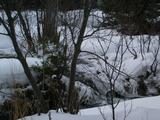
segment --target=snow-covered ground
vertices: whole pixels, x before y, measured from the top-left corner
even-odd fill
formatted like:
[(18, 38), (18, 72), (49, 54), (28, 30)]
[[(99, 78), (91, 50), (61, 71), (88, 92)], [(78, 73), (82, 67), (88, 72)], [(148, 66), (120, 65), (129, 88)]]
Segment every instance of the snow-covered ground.
[[(28, 83), (27, 79), (24, 72), (23, 68), (20, 62), (18, 61), (20, 60), (14, 59), (0, 59), (0, 84), (6, 84), (4, 83), (11, 85), (18, 83), (23, 84)], [(29, 66), (29, 67), (38, 66), (36, 65), (41, 65), (41, 59), (35, 58), (26, 58), (27, 62)]]
[[(120, 102), (116, 109), (116, 120), (159, 120), (160, 118), (160, 96), (156, 96), (158, 97), (150, 97), (137, 99)], [(80, 111), (78, 115), (74, 115), (62, 113), (57, 113), (54, 111), (49, 111), (48, 114), (41, 114), (40, 116), (36, 115), (26, 117), (19, 120), (50, 120), (49, 117), (50, 115), (51, 119), (52, 120), (112, 120), (111, 106), (104, 106), (102, 107), (97, 107), (88, 109), (84, 109)]]
[[(152, 40), (150, 44), (150, 48), (148, 52), (147, 50), (149, 44), (147, 35), (139, 36), (132, 36), (132, 37), (118, 34), (115, 30), (100, 30), (94, 34), (90, 37), (86, 37), (81, 46), (82, 51), (89, 51), (95, 53), (104, 59), (104, 51), (107, 58), (107, 62), (113, 65), (116, 57), (116, 52), (119, 46), (123, 47), (123, 52), (124, 52), (120, 70), (126, 74), (120, 75), (115, 82), (116, 90), (121, 93), (125, 95), (126, 91), (124, 90), (125, 84), (130, 84), (130, 89), (128, 92), (131, 94), (136, 94), (137, 84), (137, 76), (144, 74), (147, 70), (149, 71), (152, 64), (155, 59), (156, 50), (158, 50), (158, 36), (149, 36)], [(108, 90), (108, 79), (105, 72), (110, 72), (113, 70), (109, 67), (108, 71), (104, 71), (106, 70), (104, 61), (100, 60), (95, 56), (90, 54), (80, 53), (79, 60), (84, 62), (79, 62), (77, 65), (77, 72), (82, 73), (87, 79), (91, 79), (95, 84), (98, 89), (105, 95)], [(7, 83), (14, 83), (11, 81), (17, 81), (21, 83), (21, 79), (26, 80), (22, 67), (18, 60), (14, 59), (0, 59), (0, 84)], [(0, 35), (0, 54), (3, 56), (10, 54), (15, 55), (12, 43), (8, 36)], [(102, 19), (103, 13), (100, 11), (93, 11), (91, 17), (90, 15), (89, 20), (85, 35), (86, 36), (92, 33), (94, 29), (90, 26), (97, 26)], [(64, 17), (69, 23), (76, 22), (82, 23), (79, 21), (69, 21), (74, 14), (78, 20), (80, 16), (77, 16), (80, 11), (70, 11), (67, 15), (68, 19)], [(34, 34), (36, 25), (34, 12), (28, 12), (27, 14), (31, 15), (30, 19), (32, 24), (32, 30)], [(41, 61), (36, 58), (28, 58), (34, 60), (28, 61), (29, 67), (33, 62)], [(153, 92), (157, 94), (157, 91), (154, 87), (147, 92)], [(20, 31), (18, 26), (16, 26), (17, 35), (21, 36)], [(3, 27), (0, 25), (0, 32), (6, 33)], [(160, 78), (156, 77), (154, 82), (160, 83)], [(157, 71), (160, 71), (159, 63), (157, 61)], [(70, 41), (70, 35), (68, 31), (67, 39)], [(117, 61), (121, 60), (120, 52)], [(160, 60), (159, 53), (156, 61)], [(145, 41), (142, 47), (141, 45), (141, 41)], [(129, 77), (128, 83), (124, 80)], [(134, 54), (138, 57), (135, 59), (133, 54)], [(20, 43), (25, 42), (22, 39)], [(130, 50), (126, 49), (128, 44), (129, 49)], [(118, 68), (120, 61), (116, 67)], [(71, 45), (73, 43), (67, 42)], [(96, 75), (98, 71), (100, 74)], [(62, 40), (63, 38), (63, 32), (62, 34)], [(89, 88), (89, 93), (91, 93)], [(77, 32), (74, 33), (77, 35)], [(116, 72), (115, 75), (116, 77)]]
[[(115, 82), (115, 90), (124, 95), (129, 94), (137, 94), (137, 81), (139, 80), (138, 76), (143, 75), (148, 71), (150, 72), (151, 66), (155, 60), (156, 53), (158, 49), (158, 42), (159, 38), (156, 36), (150, 36), (152, 41), (149, 43), (147, 35), (139, 36), (132, 36), (132, 38), (129, 36), (124, 36), (119, 34), (113, 30), (100, 30), (90, 37), (86, 37), (81, 46), (82, 51), (87, 51), (95, 53), (103, 58), (107, 56), (107, 62), (112, 65), (114, 65), (114, 61), (116, 57), (116, 54), (118, 47), (121, 47), (121, 53), (117, 56), (116, 65), (113, 67), (119, 67), (121, 62), (121, 66), (120, 71), (126, 74), (118, 76)], [(116, 116), (117, 120), (159, 120), (160, 116), (160, 96), (156, 97), (152, 97), (132, 100), (120, 103), (116, 109)], [(106, 65), (104, 61), (100, 59), (93, 55), (85, 53), (81, 53), (77, 65), (77, 73), (82, 74), (86, 80), (86, 78), (91, 80), (96, 86), (100, 92), (104, 95), (109, 91), (108, 79), (105, 72), (113, 72), (111, 68), (107, 67), (107, 71), (106, 70)], [(21, 63), (16, 59), (6, 59), (2, 58), (4, 59), (0, 59), (0, 90), (4, 92), (10, 93), (6, 88), (10, 85), (17, 83), (23, 84), (28, 83), (27, 79), (25, 75)], [(106, 120), (111, 120), (111, 110), (110, 106), (103, 106), (105, 107), (94, 108), (81, 110), (78, 115), (73, 115), (61, 113), (57, 113), (54, 111), (50, 111), (53, 120), (104, 120), (100, 111), (104, 114)], [(153, 93), (158, 95), (158, 90), (155, 88), (160, 88), (160, 53), (158, 53), (155, 64), (157, 65), (157, 76), (150, 76), (144, 81), (148, 88), (147, 94)], [(15, 55), (12, 43), (9, 38), (4, 35), (0, 35), (0, 54), (2, 57), (10, 54)], [(98, 25), (98, 21), (101, 21), (102, 12), (98, 11), (93, 12), (96, 15), (89, 17), (89, 22), (85, 34), (86, 36), (92, 33), (94, 29), (90, 27)], [(95, 100), (100, 101), (97, 98), (93, 99), (95, 97), (92, 93), (92, 88), (87, 86), (82, 83), (78, 82), (76, 82), (76, 87), (81, 87), (80, 95), (86, 92), (86, 94), (91, 101), (92, 102)], [(26, 120), (48, 120), (48, 114), (44, 114), (40, 116), (35, 115), (31, 117), (26, 117)], [(30, 67), (34, 65), (41, 64), (41, 60), (37, 58), (27, 58), (27, 61)], [(1, 25), (0, 28), (0, 32), (5, 33), (5, 31)], [(64, 80), (68, 83), (69, 79), (64, 75)], [(75, 21), (78, 28), (80, 22), (81, 20)], [(32, 29), (34, 32), (35, 28), (35, 22), (33, 22)], [(73, 11), (76, 13), (70, 12), (69, 14), (77, 15), (77, 11)], [(71, 37), (69, 32), (67, 38), (69, 42)], [(77, 30), (74, 34), (76, 38), (78, 34)], [(0, 95), (0, 100), (2, 100), (4, 94)], [(120, 56), (124, 51), (123, 58), (122, 60)], [(125, 91), (125, 85), (130, 89)], [(17, 33), (20, 31), (18, 27), (16, 27)], [(150, 85), (151, 82), (157, 85)], [(113, 77), (117, 75), (116, 71)], [(20, 42), (22, 43), (25, 41), (21, 40)], [(147, 51), (149, 45), (150, 49)], [(129, 77), (128, 81), (125, 80)], [(143, 40), (144, 44), (141, 43)], [(34, 18), (31, 19), (34, 21)], [(61, 37), (63, 38), (63, 34)]]

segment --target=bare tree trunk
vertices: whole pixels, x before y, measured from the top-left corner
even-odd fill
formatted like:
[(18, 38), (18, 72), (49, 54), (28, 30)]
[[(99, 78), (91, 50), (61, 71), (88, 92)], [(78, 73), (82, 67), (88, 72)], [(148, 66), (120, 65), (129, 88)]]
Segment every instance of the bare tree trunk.
[[(40, 12), (36, 11), (36, 15), (37, 23), (37, 29), (38, 39), (40, 42), (42, 38), (41, 34), (40, 21), (42, 22), (42, 21), (39, 17), (39, 13)], [(41, 12), (41, 14), (42, 14), (42, 13)]]
[(115, 113), (114, 100), (114, 96), (115, 92), (114, 94), (115, 90), (113, 88), (112, 79), (109, 80), (110, 85), (111, 97), (110, 95), (111, 102), (112, 116), (112, 120), (115, 120)]
[(57, 33), (58, 16), (57, 13), (58, 15), (58, 0), (46, 0), (45, 10), (44, 15), (44, 21), (43, 36), (44, 40), (48, 41), (48, 40), (56, 44), (57, 43), (59, 42), (59, 37)]
[(24, 69), (24, 71), (27, 77), (30, 82), (36, 96), (37, 96), (39, 104), (38, 104), (40, 108), (41, 111), (43, 112), (47, 112), (48, 110), (48, 105), (46, 105), (45, 101), (38, 86), (37, 87), (36, 81), (33, 76), (26, 61), (26, 60), (23, 55), (20, 48), (19, 48), (16, 37), (14, 22), (14, 20), (12, 16), (11, 11), (8, 5), (5, 1), (2, 1), (2, 5), (5, 5), (3, 6), (2, 6), (5, 12), (8, 19), (7, 22), (8, 22), (8, 26), (6, 23), (1, 17), (0, 20), (0, 21), (3, 25), (11, 39), (16, 53), (17, 53), (17, 57), (18, 59), (21, 63)]
[[(35, 48), (32, 37), (31, 38), (31, 34), (28, 27), (30, 26), (27, 27), (27, 24), (24, 19), (20, 11), (18, 11), (18, 16), (20, 20), (20, 23), (22, 26), (25, 36), (28, 46), (28, 50), (35, 53), (36, 52)], [(27, 18), (26, 17), (26, 19), (27, 19)]]
[(75, 95), (74, 90), (75, 92), (75, 80), (76, 68), (77, 60), (81, 50), (80, 50), (84, 35), (88, 20), (88, 18), (90, 14), (91, 8), (88, 6), (90, 6), (89, 3), (90, 3), (89, 1), (85, 1), (85, 5), (83, 17), (83, 20), (79, 35), (77, 41), (77, 42), (74, 47), (75, 47), (74, 50), (74, 52), (71, 64), (70, 79), (68, 94), (68, 98), (67, 103), (68, 112), (73, 113), (74, 113), (75, 108), (76, 109), (73, 103), (75, 102), (74, 95)]
[(151, 40), (152, 41), (150, 34), (148, 37), (148, 42), (147, 53), (151, 52), (150, 51)]
[(80, 51), (76, 50), (75, 50), (71, 65), (70, 78), (69, 88), (68, 93), (68, 102), (67, 100), (68, 104), (67, 102), (68, 112), (73, 113), (75, 108), (74, 107), (76, 106), (73, 106), (75, 101), (74, 102), (75, 98), (74, 100), (75, 95), (74, 97), (75, 93), (74, 95), (75, 87), (75, 79), (76, 67), (77, 61)]

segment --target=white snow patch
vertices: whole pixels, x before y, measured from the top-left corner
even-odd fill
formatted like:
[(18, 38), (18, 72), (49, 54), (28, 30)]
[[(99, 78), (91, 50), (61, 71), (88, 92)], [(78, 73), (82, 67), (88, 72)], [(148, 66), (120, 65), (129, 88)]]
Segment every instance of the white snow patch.
[[(125, 117), (125, 120), (159, 120), (160, 116), (160, 96), (156, 96), (158, 97), (151, 97), (138, 99), (132, 100), (127, 101), (119, 103), (118, 107), (116, 109), (116, 120), (124, 120)], [(56, 113), (55, 111), (51, 111), (47, 114), (41, 114), (40, 116), (36, 115), (30, 116), (18, 120), (24, 120), (22, 119), (29, 120), (48, 120), (49, 118), (49, 113), (53, 120), (104, 120), (102, 117), (102, 115), (103, 114), (105, 118), (110, 120), (112, 115), (111, 112), (111, 107), (109, 106), (104, 106), (102, 107), (98, 107), (87, 109), (81, 110), (78, 115), (74, 115), (63, 113)], [(101, 115), (100, 110), (103, 113)]]

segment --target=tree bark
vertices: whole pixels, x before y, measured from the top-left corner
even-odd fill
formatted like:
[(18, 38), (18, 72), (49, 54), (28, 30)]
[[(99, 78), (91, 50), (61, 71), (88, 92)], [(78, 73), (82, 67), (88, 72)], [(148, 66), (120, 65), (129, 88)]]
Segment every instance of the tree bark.
[[(29, 28), (27, 28), (27, 25), (20, 11), (18, 11), (18, 16), (20, 20), (20, 23), (21, 24), (24, 32), (24, 34), (28, 45), (28, 51), (34, 52), (35, 54), (36, 50), (35, 50), (35, 46), (34, 46), (33, 39), (32, 40), (31, 33), (30, 33)], [(29, 26), (28, 26), (29, 27)]]
[(44, 21), (43, 36), (43, 40), (53, 42), (51, 43), (57, 44), (59, 41), (59, 37), (57, 33), (58, 16), (57, 13), (58, 15), (58, 0), (46, 0), (45, 8), (46, 7), (44, 14)]
[(75, 98), (75, 80), (76, 68), (77, 60), (81, 50), (80, 50), (82, 42), (83, 42), (83, 39), (86, 27), (87, 27), (88, 18), (90, 14), (91, 8), (89, 6), (90, 1), (89, 3), (89, 1), (85, 1), (85, 7), (83, 16), (83, 20), (81, 28), (79, 34), (77, 41), (77, 42), (74, 47), (75, 47), (74, 50), (74, 52), (71, 64), (70, 79), (68, 94), (67, 105), (68, 112), (73, 113), (74, 113), (74, 112), (76, 109), (74, 105), (76, 99)]

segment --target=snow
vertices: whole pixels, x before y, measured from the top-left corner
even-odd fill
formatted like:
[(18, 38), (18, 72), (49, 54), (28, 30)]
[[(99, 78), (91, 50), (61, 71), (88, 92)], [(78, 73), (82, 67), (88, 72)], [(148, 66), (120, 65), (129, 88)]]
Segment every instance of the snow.
[[(12, 85), (17, 83), (24, 84), (28, 83), (28, 81), (26, 77), (22, 66), (18, 59), (7, 59), (3, 58), (5, 59), (0, 59), (0, 84), (2, 87), (2, 84), (8, 85)], [(35, 58), (26, 58), (27, 62), (29, 66), (30, 67), (34, 66), (41, 65), (41, 59)]]
[[(5, 49), (13, 48), (12, 42), (11, 41), (9, 37), (10, 36), (3, 35), (1, 34), (0, 37), (0, 44), (1, 42), (0, 47), (0, 51), (3, 50), (5, 51)], [(1, 24), (0, 26), (0, 33), (4, 33), (6, 33), (4, 28)]]
[(144, 55), (144, 59), (143, 60), (142, 56), (139, 55), (137, 59), (134, 59), (133, 57), (126, 60), (125, 59), (122, 66), (124, 67), (121, 69), (125, 70), (123, 71), (129, 75), (133, 75), (133, 76), (137, 75), (137, 76), (141, 74), (145, 71), (147, 71), (143, 69), (150, 67), (153, 62), (154, 58), (152, 53), (147, 53)]
[[(116, 120), (124, 120), (125, 117), (125, 120), (159, 120), (160, 116), (160, 96), (155, 96), (157, 97), (150, 97), (137, 99), (121, 102), (119, 104), (116, 108)], [(29, 120), (49, 120), (49, 116), (51, 116), (52, 119), (50, 120), (104, 120), (102, 116), (102, 113), (104, 117), (105, 115), (106, 120), (111, 120), (111, 116), (112, 116), (111, 112), (111, 108), (108, 104), (108, 106), (97, 107), (88, 109), (84, 109), (80, 111), (78, 115), (74, 115), (63, 113), (57, 113), (54, 111), (49, 111), (48, 114), (41, 114), (40, 116), (36, 115), (30, 116), (18, 120), (24, 120), (22, 119)]]
[[(24, 70), (21, 64), (18, 59), (0, 59), (0, 64), (1, 62), (0, 67), (0, 104), (4, 102), (4, 101), (9, 98), (8, 97), (12, 95), (14, 91), (12, 87), (13, 87), (17, 84), (24, 85), (29, 84), (29, 82), (24, 72)], [(30, 68), (31, 67), (36, 66), (40, 66), (41, 64), (41, 59), (35, 58), (28, 58), (30, 57), (26, 58), (27, 62)], [(35, 77), (37, 75), (33, 72), (32, 72)]]
[[(129, 37), (131, 36), (125, 36), (117, 34), (113, 29), (113, 31), (107, 30), (100, 30), (91, 37), (87, 38), (83, 41), (81, 49), (83, 50), (81, 51), (88, 51), (96, 54), (103, 58), (106, 57), (108, 63), (114, 66), (114, 61), (116, 57), (116, 53), (118, 46), (124, 45), (123, 46), (123, 53), (125, 50), (122, 61), (122, 65), (120, 70), (126, 74), (120, 75), (119, 75), (115, 82), (116, 90), (121, 93), (124, 94), (129, 91), (124, 91), (124, 85), (126, 81), (125, 79), (130, 77), (129, 81), (130, 87), (129, 94), (137, 94), (137, 81), (139, 80), (138, 76), (143, 75), (145, 75), (148, 70), (150, 72), (152, 63), (155, 59), (156, 50), (158, 49), (158, 40), (157, 36), (151, 36), (152, 41), (151, 42), (150, 49), (151, 50), (147, 51), (148, 44), (147, 40), (148, 40), (147, 35), (139, 36), (132, 36), (132, 38)], [(106, 91), (108, 91), (108, 79), (104, 73), (102, 72), (104, 71), (108, 72), (108, 73), (112, 71), (112, 69), (108, 67), (106, 71), (105, 65), (106, 65), (104, 61), (100, 59), (93, 55), (89, 54), (82, 53), (79, 57), (79, 59), (85, 61), (77, 65), (77, 71), (82, 74), (87, 78), (92, 79), (92, 80), (103, 94), (106, 94)], [(116, 63), (117, 69), (120, 65), (121, 59), (121, 54), (120, 52), (117, 58)], [(144, 45), (143, 50), (141, 50), (140, 44), (143, 40), (146, 41)], [(93, 31), (88, 28), (86, 30), (86, 34), (88, 34), (92, 32)], [(157, 70), (158, 71), (160, 70), (160, 66), (159, 62), (156, 64), (158, 65)], [(158, 53), (157, 60), (158, 61), (160, 60), (160, 53)], [(135, 57), (132, 53), (136, 54), (137, 58), (133, 58)], [(128, 45), (129, 50), (130, 48), (130, 52), (127, 48), (127, 43)], [(101, 72), (99, 73), (101, 74), (97, 74), (97, 71)], [(116, 72), (115, 71), (114, 76), (116, 76)], [(105, 86), (102, 85), (105, 83)], [(147, 90), (150, 91), (150, 88)], [(105, 52), (105, 57), (104, 55)], [(158, 77), (157, 80), (159, 79)]]

